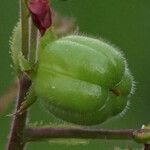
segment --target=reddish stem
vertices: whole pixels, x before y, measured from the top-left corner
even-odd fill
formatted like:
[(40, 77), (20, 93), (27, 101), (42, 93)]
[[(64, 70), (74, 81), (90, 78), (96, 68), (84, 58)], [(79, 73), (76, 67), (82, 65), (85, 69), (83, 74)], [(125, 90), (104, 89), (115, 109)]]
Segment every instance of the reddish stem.
[(145, 144), (144, 150), (150, 150), (150, 144)]
[(79, 138), (88, 139), (86, 138), (93, 139), (125, 139), (129, 140), (133, 139), (133, 135), (134, 131), (137, 131), (134, 129), (122, 129), (118, 130), (108, 129), (89, 129), (79, 128), (81, 129), (75, 128), (27, 128), (26, 131), (25, 135), (27, 139), (25, 140), (30, 141), (39, 141), (44, 140), (50, 138)]
[[(23, 113), (25, 114), (19, 115), (14, 115), (13, 118), (11, 126), (10, 134), (7, 147), (7, 150), (23, 150), (25, 143), (23, 138), (24, 130), (26, 124), (26, 120), (27, 112)], [(31, 83), (28, 78), (24, 75), (23, 74), (19, 81), (19, 87), (18, 96), (16, 101), (16, 105), (15, 112), (18, 110), (21, 104), (24, 100), (24, 98), (28, 89), (29, 88)]]

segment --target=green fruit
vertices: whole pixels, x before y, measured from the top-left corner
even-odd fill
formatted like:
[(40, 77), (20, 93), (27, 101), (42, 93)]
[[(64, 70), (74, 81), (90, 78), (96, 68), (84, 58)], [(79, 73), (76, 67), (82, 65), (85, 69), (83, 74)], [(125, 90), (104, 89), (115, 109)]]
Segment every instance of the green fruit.
[(92, 38), (82, 36), (74, 35), (69, 36), (50, 42), (45, 45), (40, 47), (40, 51), (37, 69), (37, 71), (32, 80), (33, 80), (34, 89), (38, 97), (40, 97), (45, 104), (47, 108), (51, 113), (60, 118), (66, 121), (71, 122), (76, 124), (87, 125), (93, 125), (101, 123), (111, 117), (121, 113), (126, 107), (129, 102), (129, 97), (131, 93), (133, 86), (133, 78), (127, 67), (126, 62), (121, 53), (115, 48), (103, 41)]

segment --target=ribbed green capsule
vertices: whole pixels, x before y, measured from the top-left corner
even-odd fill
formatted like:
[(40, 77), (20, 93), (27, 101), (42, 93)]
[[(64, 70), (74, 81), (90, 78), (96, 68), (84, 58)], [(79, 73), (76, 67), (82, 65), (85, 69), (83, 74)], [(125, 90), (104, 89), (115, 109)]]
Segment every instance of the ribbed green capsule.
[(41, 48), (38, 62), (37, 71), (33, 78), (34, 87), (35, 91), (45, 104), (47, 108), (51, 113), (60, 118), (66, 121), (82, 125), (94, 125), (99, 124), (111, 117), (121, 113), (125, 109), (129, 102), (129, 97), (133, 88), (133, 78), (128, 68), (125, 60), (121, 53), (114, 47), (101, 40), (96, 39), (88, 37), (76, 35), (71, 35), (56, 40), (52, 42), (46, 44), (46, 46)]

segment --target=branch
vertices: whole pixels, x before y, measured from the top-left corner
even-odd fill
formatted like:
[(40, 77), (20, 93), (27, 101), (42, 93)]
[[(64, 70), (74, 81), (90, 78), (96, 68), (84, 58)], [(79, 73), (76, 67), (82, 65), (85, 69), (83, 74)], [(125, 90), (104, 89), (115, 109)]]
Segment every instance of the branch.
[[(122, 139), (127, 140), (134, 140), (137, 142), (144, 142), (145, 139), (145, 141), (144, 150), (150, 150), (150, 144), (146, 144), (150, 142), (150, 136), (147, 136), (147, 134), (150, 134), (150, 130), (148, 129), (85, 129), (79, 128), (81, 129), (69, 128), (27, 128), (25, 132), (25, 137), (26, 137), (25, 141), (28, 142), (32, 142), (41, 141), (46, 139), (55, 138), (71, 138), (90, 139), (109, 139), (118, 140)], [(141, 138), (139, 135), (140, 134), (143, 133)], [(146, 139), (145, 137), (144, 135), (146, 135)]]
[[(91, 139), (116, 139), (133, 140), (131, 139), (136, 140), (135, 137), (136, 139), (137, 134), (142, 132), (145, 133), (150, 132), (150, 130), (140, 129), (136, 130), (138, 129), (85, 129), (79, 128), (81, 129), (69, 128), (27, 128), (25, 133), (27, 142), (34, 141), (38, 141), (50, 138), (70, 138)], [(138, 142), (140, 142), (139, 140)]]

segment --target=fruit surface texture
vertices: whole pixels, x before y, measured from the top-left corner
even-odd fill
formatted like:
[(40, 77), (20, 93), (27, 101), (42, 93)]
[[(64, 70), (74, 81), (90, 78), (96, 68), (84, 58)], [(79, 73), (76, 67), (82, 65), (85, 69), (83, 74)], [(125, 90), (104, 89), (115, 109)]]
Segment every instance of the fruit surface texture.
[(40, 49), (40, 52), (37, 69), (36, 73), (33, 79), (34, 88), (36, 93), (42, 100), (46, 106), (49, 111), (57, 117), (69, 122), (81, 125), (94, 125), (99, 124), (107, 120), (107, 119), (117, 115), (124, 111), (129, 103), (130, 96), (133, 89), (133, 78), (127, 66), (126, 61), (121, 52), (114, 47), (101, 40), (84, 36), (76, 35), (72, 35), (63, 37), (47, 44), (43, 49)]

